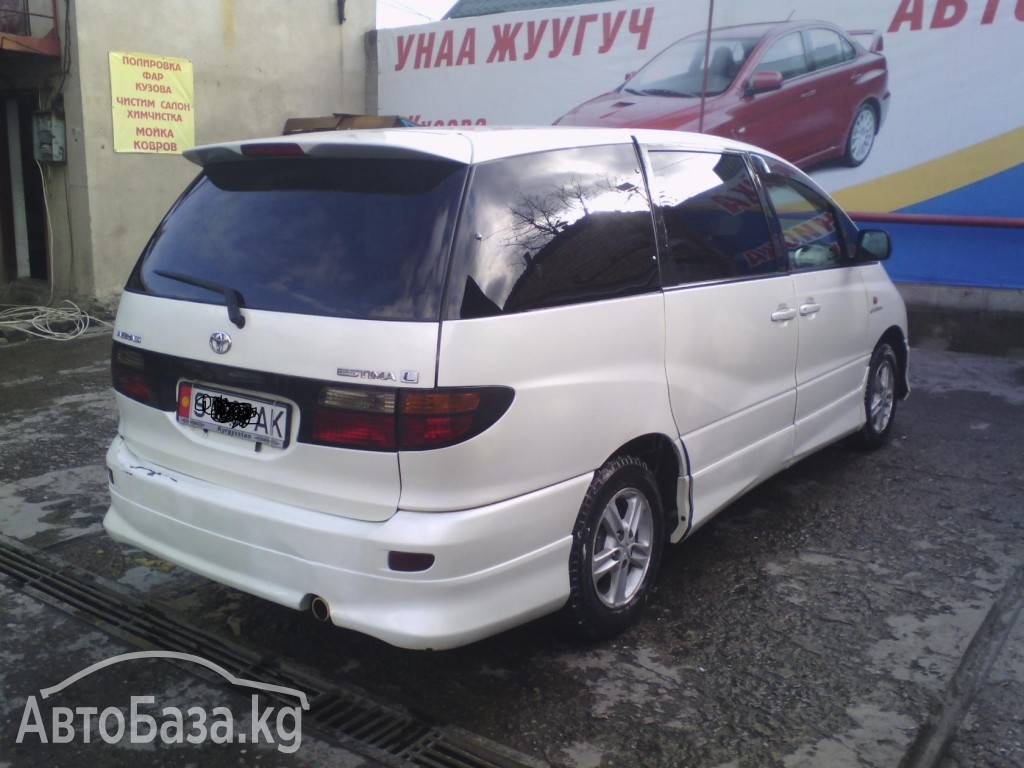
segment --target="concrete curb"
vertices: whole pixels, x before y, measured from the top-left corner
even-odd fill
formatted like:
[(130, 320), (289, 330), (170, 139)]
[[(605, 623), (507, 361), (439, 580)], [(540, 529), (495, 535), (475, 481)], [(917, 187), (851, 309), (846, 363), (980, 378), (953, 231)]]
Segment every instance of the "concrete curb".
[(899, 283), (897, 287), (907, 305), (912, 347), (1008, 357), (1024, 357), (1024, 291), (983, 288)]

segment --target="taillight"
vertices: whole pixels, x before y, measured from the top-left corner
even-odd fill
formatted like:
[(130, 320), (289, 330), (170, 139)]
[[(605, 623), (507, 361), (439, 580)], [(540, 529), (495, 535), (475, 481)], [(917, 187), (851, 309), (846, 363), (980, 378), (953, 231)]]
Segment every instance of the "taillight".
[(111, 361), (112, 384), (116, 391), (132, 399), (147, 405), (155, 406), (156, 402), (152, 381), (146, 369), (145, 358), (140, 352), (121, 345), (115, 344), (112, 350)]
[(475, 416), (480, 409), (483, 399), (479, 390), (457, 390), (449, 391), (403, 392), (399, 440), (405, 449), (426, 449), (457, 444), (473, 429)]
[(311, 441), (321, 444), (379, 450), (395, 450), (395, 393), (389, 390), (354, 389), (327, 387), (320, 392), (317, 406), (312, 416)]
[(395, 450), (395, 417), (393, 413), (363, 413), (319, 408), (314, 412), (313, 441), (321, 444), (380, 450)]
[(512, 403), (514, 392), (505, 387), (489, 387), (469, 389), (391, 390), (326, 387), (320, 393), (317, 406), (303, 426), (304, 441), (325, 445), (373, 450), (426, 450), (447, 447), (466, 441), (480, 434), (498, 421)]

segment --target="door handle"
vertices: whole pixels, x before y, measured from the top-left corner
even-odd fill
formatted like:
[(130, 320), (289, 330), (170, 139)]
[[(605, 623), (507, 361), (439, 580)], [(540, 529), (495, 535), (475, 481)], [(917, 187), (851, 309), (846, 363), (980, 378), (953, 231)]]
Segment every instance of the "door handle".
[(794, 319), (797, 315), (797, 309), (783, 306), (771, 314), (771, 318), (772, 322), (785, 322)]
[(821, 305), (813, 302), (809, 302), (800, 305), (799, 312), (801, 316), (807, 316), (815, 314), (821, 310)]
[(801, 98), (810, 98), (816, 95), (816, 89), (812, 89), (807, 91), (806, 91), (801, 94)]

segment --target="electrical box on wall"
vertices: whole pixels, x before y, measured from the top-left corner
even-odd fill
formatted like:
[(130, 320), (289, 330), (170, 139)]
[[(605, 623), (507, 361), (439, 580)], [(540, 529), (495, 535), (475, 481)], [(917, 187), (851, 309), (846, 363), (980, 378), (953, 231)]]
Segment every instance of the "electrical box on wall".
[(51, 111), (40, 111), (33, 114), (33, 151), (34, 157), (37, 161), (64, 162), (66, 158), (66, 133), (64, 119)]

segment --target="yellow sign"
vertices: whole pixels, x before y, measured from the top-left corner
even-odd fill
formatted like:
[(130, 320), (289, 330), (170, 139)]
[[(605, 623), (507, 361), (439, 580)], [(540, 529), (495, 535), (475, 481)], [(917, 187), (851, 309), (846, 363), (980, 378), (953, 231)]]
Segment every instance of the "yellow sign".
[(115, 152), (180, 154), (195, 145), (193, 65), (190, 60), (136, 53), (110, 52), (109, 57)]

